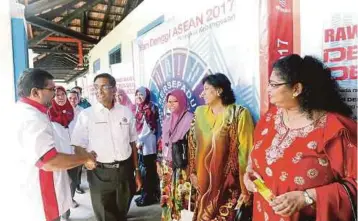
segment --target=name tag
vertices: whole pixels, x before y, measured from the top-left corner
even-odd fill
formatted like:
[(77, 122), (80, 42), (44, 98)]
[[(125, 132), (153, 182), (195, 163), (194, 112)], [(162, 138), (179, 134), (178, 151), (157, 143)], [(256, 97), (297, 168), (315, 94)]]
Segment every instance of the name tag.
[(109, 122), (95, 122), (95, 124), (107, 124)]

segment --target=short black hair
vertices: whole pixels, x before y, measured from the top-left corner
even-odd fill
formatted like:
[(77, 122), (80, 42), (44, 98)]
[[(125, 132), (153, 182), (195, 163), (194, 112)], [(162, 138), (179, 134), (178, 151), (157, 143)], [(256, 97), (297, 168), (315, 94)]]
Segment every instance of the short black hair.
[(71, 91), (77, 89), (79, 90), (82, 95), (82, 88), (80, 86), (76, 86), (72, 88)]
[(79, 99), (79, 93), (77, 91), (73, 90), (72, 90), (68, 92), (68, 94), (73, 93), (71, 94), (76, 94), (76, 95)]
[(115, 78), (111, 75), (107, 73), (102, 73), (100, 74), (95, 77), (93, 82), (94, 82), (99, 78), (104, 78), (108, 79), (109, 83), (112, 87), (115, 87), (116, 86), (116, 82)]
[(227, 76), (221, 73), (214, 73), (216, 74), (209, 75), (205, 77), (202, 81), (202, 85), (203, 84), (207, 83), (211, 85), (216, 89), (221, 88), (223, 91), (220, 95), (223, 105), (229, 105), (235, 103), (235, 96), (233, 91), (231, 87), (231, 83)]
[(288, 85), (291, 89), (296, 83), (300, 83), (304, 86), (302, 92), (298, 97), (297, 96), (301, 111), (307, 112), (311, 118), (314, 110), (318, 110), (337, 113), (346, 116), (351, 116), (352, 111), (347, 104), (343, 102), (339, 89), (340, 89), (336, 81), (332, 76), (331, 71), (328, 67), (326, 67), (322, 61), (312, 56), (306, 56), (303, 58), (296, 54), (291, 54), (276, 61), (273, 65), (273, 70), (276, 70), (281, 79), (288, 83)]
[(34, 88), (42, 89), (47, 87), (48, 83), (48, 80), (53, 80), (54, 78), (50, 73), (44, 70), (40, 69), (27, 69), (25, 70), (24, 70), (18, 81), (17, 86), (17, 93), (19, 97), (29, 97), (31, 94), (31, 90)]

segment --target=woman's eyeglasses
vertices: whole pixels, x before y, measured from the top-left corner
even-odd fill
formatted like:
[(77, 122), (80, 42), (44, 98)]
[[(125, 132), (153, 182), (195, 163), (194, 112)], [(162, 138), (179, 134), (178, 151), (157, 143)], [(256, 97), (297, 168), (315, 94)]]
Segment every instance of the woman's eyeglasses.
[(276, 83), (268, 82), (268, 85), (274, 88), (276, 88), (280, 86), (290, 84), (289, 82), (280, 83)]

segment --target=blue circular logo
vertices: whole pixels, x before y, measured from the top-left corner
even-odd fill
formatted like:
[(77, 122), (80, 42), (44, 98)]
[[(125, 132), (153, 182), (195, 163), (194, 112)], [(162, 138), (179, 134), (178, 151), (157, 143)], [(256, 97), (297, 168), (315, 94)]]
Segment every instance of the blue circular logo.
[(153, 69), (149, 86), (153, 96), (152, 100), (158, 104), (160, 116), (160, 119), (163, 119), (163, 105), (165, 105), (165, 99), (168, 93), (169, 92), (175, 89), (180, 89), (185, 92), (188, 100), (190, 110), (194, 111), (197, 106), (204, 104), (204, 100), (200, 96), (203, 90), (202, 79), (206, 76), (212, 73), (208, 65), (195, 53), (185, 48), (175, 48), (168, 51), (158, 59)]

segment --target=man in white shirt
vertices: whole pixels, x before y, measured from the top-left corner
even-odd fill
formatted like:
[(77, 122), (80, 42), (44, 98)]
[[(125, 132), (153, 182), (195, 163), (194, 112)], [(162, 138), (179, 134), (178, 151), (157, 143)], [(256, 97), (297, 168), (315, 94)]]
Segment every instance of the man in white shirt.
[(126, 221), (126, 216), (134, 190), (134, 170), (135, 172), (135, 182), (137, 186), (137, 190), (141, 189), (142, 183), (138, 166), (137, 148), (136, 147), (137, 136), (134, 117), (130, 109), (114, 102), (114, 97), (116, 90), (116, 82), (112, 75), (106, 74), (98, 74), (94, 80), (94, 86), (98, 103), (84, 110), (79, 114), (72, 136), (72, 144), (97, 153), (97, 166), (95, 170), (89, 171), (87, 175), (90, 189), (92, 203), (95, 214), (98, 221)]
[[(74, 118), (69, 125), (70, 138), (71, 136), (72, 138), (72, 133), (77, 120), (79, 113), (85, 109), (78, 105), (80, 100), (80, 96), (77, 91), (73, 90), (71, 90), (68, 94), (68, 99), (70, 103), (74, 110)], [(81, 182), (82, 166), (81, 166), (74, 168), (69, 171), (69, 174), (72, 180), (71, 189), (72, 192), (73, 191), (73, 187), (77, 193), (82, 194), (84, 193), (84, 191), (80, 186)], [(75, 200), (73, 206), (77, 208), (78, 205), (76, 201)], [(74, 192), (71, 193), (74, 195)]]
[(79, 114), (79, 113), (85, 109), (78, 105), (80, 100), (80, 96), (77, 91), (73, 90), (71, 90), (68, 94), (68, 99), (70, 103), (74, 110), (74, 118), (71, 122), (69, 126), (70, 134), (72, 134), (73, 130)]
[(55, 145), (52, 126), (47, 114), (47, 109), (50, 105), (54, 95), (55, 87), (53, 80), (53, 76), (44, 70), (36, 69), (32, 69), (24, 72), (20, 78), (17, 87), (20, 100), (15, 106), (12, 125), (14, 130), (12, 133), (17, 138), (13, 140), (11, 151), (17, 154), (13, 158), (12, 166), (13, 178), (13, 186), (17, 191), (17, 208), (21, 208), (20, 214), (14, 214), (14, 220), (24, 220), (49, 221), (60, 220), (60, 216), (66, 212), (71, 204), (71, 197), (69, 193), (69, 180), (66, 170), (84, 164), (93, 165), (95, 159), (93, 155), (83, 151), (75, 149), (75, 154), (71, 154), (59, 153)]

